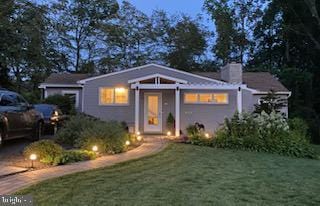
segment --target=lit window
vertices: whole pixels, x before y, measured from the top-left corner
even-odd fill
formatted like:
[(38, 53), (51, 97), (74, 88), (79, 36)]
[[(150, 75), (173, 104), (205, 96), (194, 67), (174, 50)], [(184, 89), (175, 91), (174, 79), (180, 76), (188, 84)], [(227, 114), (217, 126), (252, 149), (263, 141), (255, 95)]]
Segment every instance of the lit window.
[(100, 88), (100, 104), (104, 105), (117, 104), (128, 104), (128, 89), (124, 88)]
[(198, 99), (198, 94), (194, 93), (187, 93), (184, 95), (184, 99), (185, 103), (197, 103)]
[(228, 102), (228, 94), (224, 93), (215, 93), (217, 94), (213, 94), (213, 98), (215, 103), (222, 104), (227, 104)]
[(186, 93), (184, 96), (184, 101), (185, 103), (200, 104), (228, 104), (228, 94), (226, 93)]
[(199, 94), (199, 102), (202, 103), (211, 103), (213, 101), (212, 96), (212, 94), (210, 93), (202, 93), (204, 94)]

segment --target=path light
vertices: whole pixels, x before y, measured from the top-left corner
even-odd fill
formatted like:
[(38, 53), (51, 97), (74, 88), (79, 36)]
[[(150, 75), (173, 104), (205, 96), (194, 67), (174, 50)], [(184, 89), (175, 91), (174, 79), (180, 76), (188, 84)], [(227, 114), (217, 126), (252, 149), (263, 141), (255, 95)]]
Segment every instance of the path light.
[(31, 154), (29, 158), (31, 161), (31, 168), (34, 168), (34, 163), (33, 162), (37, 159), (37, 155), (35, 154)]
[(138, 135), (142, 134), (138, 131), (137, 133), (136, 131), (136, 135), (140, 136)]
[(142, 136), (137, 136), (137, 140), (140, 141), (142, 140)]
[(124, 143), (128, 146), (130, 145), (130, 141), (128, 140)]
[(208, 138), (210, 137), (209, 133), (205, 133), (205, 137)]
[(169, 130), (167, 133), (167, 136), (171, 136), (171, 132)]
[(97, 152), (98, 150), (98, 146), (94, 145), (92, 148), (93, 153), (94, 152)]

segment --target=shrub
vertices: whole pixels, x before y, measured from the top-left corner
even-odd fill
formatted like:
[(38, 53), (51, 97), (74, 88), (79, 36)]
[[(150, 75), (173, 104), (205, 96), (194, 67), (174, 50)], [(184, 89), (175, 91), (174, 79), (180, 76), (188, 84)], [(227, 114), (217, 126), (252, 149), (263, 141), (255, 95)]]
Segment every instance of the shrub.
[(63, 148), (59, 145), (54, 142), (55, 141), (49, 140), (42, 140), (33, 143), (27, 146), (24, 150), (24, 155), (27, 159), (32, 154), (36, 154), (40, 162), (48, 164), (52, 164), (53, 163), (55, 158), (59, 156), (63, 153)]
[(63, 127), (59, 130), (58, 131), (56, 135), (56, 141), (59, 143), (74, 146), (76, 142), (76, 140), (80, 138), (81, 134), (83, 131), (88, 129), (89, 128), (93, 128), (99, 121), (95, 119), (88, 116), (82, 115), (77, 115), (76, 116), (72, 116), (69, 120), (64, 123)]
[(67, 96), (56, 94), (54, 95), (48, 96), (47, 98), (43, 100), (43, 103), (50, 104), (58, 105), (62, 112), (66, 114), (72, 114), (76, 113), (74, 111), (75, 109), (73, 104), (70, 98)]
[[(227, 118), (222, 126), (216, 133), (214, 144), (215, 146), (225, 148), (242, 149), (256, 151), (261, 151), (280, 154), (289, 156), (315, 158), (315, 155), (305, 136), (305, 127), (300, 131), (293, 128), (291, 130), (285, 118), (281, 114), (274, 112), (270, 114), (263, 112), (259, 115), (243, 114), (236, 114), (229, 120)], [(291, 123), (297, 127), (299, 123), (296, 121)]]
[(92, 160), (96, 158), (96, 153), (91, 151), (83, 150), (67, 150), (69, 151), (64, 151), (61, 155), (57, 156), (54, 160), (53, 165), (62, 165), (75, 162), (83, 161), (88, 160)]
[(98, 122), (92, 126), (81, 132), (80, 138), (76, 142), (77, 146), (83, 149), (90, 150), (95, 144), (100, 148), (99, 151), (109, 153), (118, 153), (123, 152), (126, 147), (125, 144), (126, 140), (128, 140), (128, 136), (126, 131), (120, 123), (113, 121), (108, 122)]
[(187, 132), (187, 136), (188, 138), (187, 142), (192, 143), (190, 144), (201, 145), (207, 145), (211, 142), (205, 137), (205, 129), (204, 125), (199, 123), (195, 123), (194, 125), (190, 125), (186, 128)]
[(175, 126), (175, 119), (172, 114), (171, 112), (170, 112), (167, 118), (166, 123), (167, 128), (170, 132), (174, 132)]

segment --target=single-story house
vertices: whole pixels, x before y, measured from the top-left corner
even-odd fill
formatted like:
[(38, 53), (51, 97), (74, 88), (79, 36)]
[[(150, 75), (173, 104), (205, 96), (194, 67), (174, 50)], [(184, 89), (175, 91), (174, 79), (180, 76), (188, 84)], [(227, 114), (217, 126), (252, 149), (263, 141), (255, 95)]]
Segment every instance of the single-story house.
[[(242, 72), (242, 64), (230, 63), (223, 67), (220, 72), (203, 72), (191, 73), (155, 64), (150, 64), (97, 76), (91, 76), (84, 74), (53, 74), (43, 83), (39, 86), (43, 91), (44, 97), (56, 94), (68, 95), (74, 99), (75, 107), (82, 112), (99, 118), (103, 120), (114, 120), (126, 122), (132, 132), (163, 134), (167, 133), (166, 122), (169, 113), (173, 114), (175, 121), (175, 135), (177, 136), (186, 129), (188, 125), (198, 122), (205, 126), (206, 131), (213, 133), (226, 117), (231, 117), (235, 112), (252, 111), (255, 104), (259, 103), (259, 99), (271, 90), (286, 100), (290, 97), (290, 92), (274, 77), (270, 74), (265, 72)], [(283, 107), (283, 113), (288, 114), (288, 109)]]

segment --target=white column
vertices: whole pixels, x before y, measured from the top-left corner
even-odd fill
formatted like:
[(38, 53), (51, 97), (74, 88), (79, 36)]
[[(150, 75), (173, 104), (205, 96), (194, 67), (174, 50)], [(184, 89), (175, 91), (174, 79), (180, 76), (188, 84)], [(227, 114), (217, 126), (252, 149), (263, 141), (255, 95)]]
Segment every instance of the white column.
[(140, 94), (138, 86), (135, 89), (135, 133), (139, 132), (139, 101), (140, 99), (139, 94)]
[(180, 136), (180, 89), (178, 86), (175, 91), (175, 136), (178, 137)]
[(240, 113), (242, 113), (242, 89), (240, 86), (237, 91), (237, 111)]

